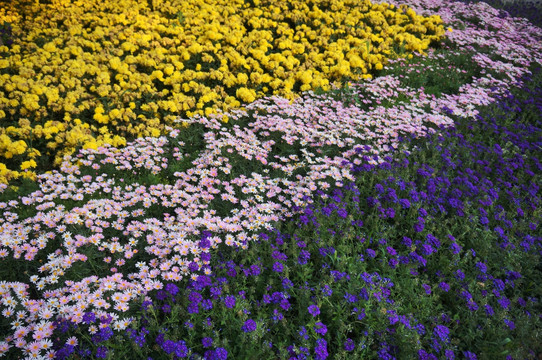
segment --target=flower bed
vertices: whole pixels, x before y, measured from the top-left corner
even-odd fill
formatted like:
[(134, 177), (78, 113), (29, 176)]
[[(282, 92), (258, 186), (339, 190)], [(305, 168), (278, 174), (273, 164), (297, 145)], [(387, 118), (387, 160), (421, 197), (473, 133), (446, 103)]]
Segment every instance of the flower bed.
[[(275, 96), (261, 98), (239, 109), (179, 119), (180, 128), (164, 127), (164, 136), (139, 138), (121, 148), (109, 144), (83, 149), (65, 158), (59, 169), (37, 176), (37, 182), (23, 181), (19, 188), (2, 184), (0, 208), (2, 321), (0, 333), (7, 335), (0, 348), (9, 354), (72, 354), (119, 358), (137, 350), (143, 355), (181, 357), (191, 351), (207, 358), (230, 356), (299, 357), (344, 354), (354, 349), (359, 356), (398, 354), (449, 354), (492, 351), (491, 347), (525, 356), (523, 345), (535, 349), (536, 343), (520, 335), (539, 331), (539, 323), (528, 316), (536, 313), (536, 266), (530, 272), (517, 269), (522, 260), (535, 264), (540, 239), (535, 238), (538, 190), (537, 140), (529, 138), (540, 125), (531, 107), (526, 124), (516, 126), (522, 137), (506, 132), (506, 141), (488, 137), (495, 148), (469, 151), (470, 143), (454, 142), (464, 136), (447, 128), (472, 126), (483, 119), (480, 111), (519, 86), (541, 56), (540, 30), (521, 18), (503, 18), (497, 10), (482, 4), (422, 2), (410, 5), (420, 13), (438, 13), (453, 30), (445, 41), (425, 55), (389, 61), (378, 77), (332, 91), (307, 92), (294, 99)], [(365, 339), (349, 337), (348, 312), (340, 305), (323, 308), (309, 288), (302, 294), (276, 295), (296, 302), (300, 323), (287, 327), (278, 312), (272, 320), (264, 319), (270, 308), (258, 310), (266, 289), (248, 279), (227, 286), (246, 293), (231, 293), (219, 312), (219, 296), (186, 300), (190, 290), (207, 290), (237, 256), (253, 281), (274, 281), (284, 287), (284, 275), (291, 271), (305, 281), (320, 275), (323, 259), (310, 264), (314, 271), (290, 270), (322, 255), (330, 272), (322, 286), (337, 283), (336, 295), (347, 296), (348, 305), (358, 302), (357, 316), (365, 300), (367, 320), (355, 333)], [(261, 242), (262, 232), (281, 227), (316, 226), (306, 211), (319, 212), (329, 218), (324, 234), (304, 230), (295, 236), (306, 245), (292, 250), (293, 239), (271, 246)], [(477, 324), (461, 306), (481, 317), (480, 305), (495, 308), (497, 301), (502, 310), (486, 324), (488, 339), (470, 334)], [(406, 166), (401, 152), (407, 148), (417, 157), (416, 179), (384, 180)], [(473, 171), (454, 175), (462, 185), (456, 191), (447, 177), (457, 166), (460, 153)], [(361, 211), (353, 200), (342, 206), (343, 191), (359, 191), (367, 196)], [(201, 325), (203, 310), (212, 312), (211, 324), (231, 318), (230, 330)], [(519, 249), (501, 264), (502, 253), (492, 248), (506, 240)], [(386, 278), (403, 275), (407, 270), (414, 279), (397, 291)], [(292, 340), (299, 326), (310, 327), (310, 344)], [(357, 276), (364, 271), (377, 274), (353, 283), (339, 283), (346, 276)], [(419, 308), (404, 308), (406, 295), (423, 299)], [(164, 312), (152, 319), (136, 305), (144, 299), (146, 309)], [(193, 316), (198, 320), (194, 331), (179, 326)], [(424, 136), (446, 134), (446, 141), (434, 136), (432, 145), (424, 145)], [(344, 236), (348, 241), (339, 253), (331, 250)], [(450, 323), (456, 311), (464, 327)], [(426, 329), (443, 312), (438, 328)], [(359, 300), (361, 287), (368, 287), (367, 299)], [(264, 339), (272, 345), (256, 356)], [(52, 350), (53, 329), (61, 342)], [(510, 316), (510, 298), (520, 305)], [(149, 339), (158, 343), (148, 348), (138, 346)], [(412, 233), (410, 246), (399, 233)], [(287, 217), (299, 220), (295, 225), (283, 225)], [(513, 167), (522, 173), (505, 180)], [(487, 196), (468, 186), (482, 181), (478, 186)], [(516, 332), (517, 319), (521, 319), (523, 333)], [(455, 151), (446, 150), (442, 142), (453, 144)], [(424, 155), (434, 160), (422, 167)], [(370, 175), (378, 167), (386, 175)], [(485, 286), (498, 292), (488, 297)], [(383, 325), (393, 317), (392, 330)], [(489, 163), (481, 157), (481, 151), (493, 160)], [(500, 177), (491, 179), (492, 166)], [(441, 277), (437, 272), (439, 266), (446, 270)], [(491, 184), (479, 179), (489, 175)], [(445, 263), (449, 257), (461, 263)], [(367, 260), (358, 264), (359, 253)], [(262, 276), (252, 265), (265, 270)], [(265, 260), (271, 250), (279, 252)], [(243, 304), (228, 313), (238, 301)], [(423, 202), (424, 212), (415, 208)], [(167, 302), (178, 295), (176, 304)], [(347, 217), (356, 210), (355, 220)]]

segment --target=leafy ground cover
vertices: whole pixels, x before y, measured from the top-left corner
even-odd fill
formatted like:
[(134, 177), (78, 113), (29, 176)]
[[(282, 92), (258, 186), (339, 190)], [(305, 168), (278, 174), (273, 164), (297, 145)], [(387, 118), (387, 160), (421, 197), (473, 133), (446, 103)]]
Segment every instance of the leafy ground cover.
[(418, 2), (410, 5), (419, 14), (437, 14), (454, 30), (425, 56), (390, 60), (376, 78), (329, 91), (305, 92), (299, 98), (264, 97), (241, 109), (178, 120), (189, 127), (169, 128), (164, 136), (141, 138), (119, 148), (107, 143), (97, 149), (87, 148), (66, 158), (58, 170), (39, 175), (38, 181), (22, 180), (19, 187), (0, 185), (1, 266), (0, 275), (2, 353), (9, 358), (148, 358), (300, 358), (469, 358), (536, 358), (540, 353), (540, 251), (541, 119), (540, 28), (481, 3)]

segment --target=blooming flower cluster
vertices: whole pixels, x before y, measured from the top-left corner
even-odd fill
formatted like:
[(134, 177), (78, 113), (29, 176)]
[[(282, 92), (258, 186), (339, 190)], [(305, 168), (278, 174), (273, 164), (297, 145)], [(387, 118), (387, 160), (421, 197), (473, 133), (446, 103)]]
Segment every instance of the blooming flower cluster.
[(20, 13), (10, 14), (0, 12), (0, 18), (12, 19), (16, 41), (11, 47), (1, 46), (0, 52), (7, 54), (0, 59), (1, 86), (0, 115), (2, 133), (10, 141), (0, 141), (0, 158), (5, 167), (0, 182), (19, 176), (36, 177), (23, 162), (33, 158), (24, 148), (36, 149), (58, 166), (65, 156), (80, 148), (95, 148), (106, 143), (119, 146), (138, 136), (157, 136), (179, 116), (208, 115), (219, 109), (228, 110), (266, 95), (293, 97), (296, 92), (319, 88), (326, 89), (345, 78), (357, 79), (369, 77), (382, 67), (400, 44), (403, 53), (424, 52), (432, 42), (439, 40), (445, 35), (442, 20), (436, 15), (421, 17), (409, 8), (349, 0), (339, 2), (315, 1), (310, 4), (299, 0), (286, 2), (260, 1), (251, 5), (247, 1), (203, 0), (172, 1), (160, 5), (160, 9), (149, 9), (146, 2), (130, 0), (110, 1), (100, 4), (54, 0), (49, 6), (17, 0), (10, 9), (19, 9)]

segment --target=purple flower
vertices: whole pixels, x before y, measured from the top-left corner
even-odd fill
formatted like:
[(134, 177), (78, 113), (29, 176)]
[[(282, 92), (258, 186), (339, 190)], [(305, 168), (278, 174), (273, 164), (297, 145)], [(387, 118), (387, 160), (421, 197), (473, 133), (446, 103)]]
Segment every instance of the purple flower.
[(164, 351), (169, 354), (173, 353), (175, 350), (175, 342), (171, 340), (165, 340), (161, 347)]
[(198, 270), (199, 268), (199, 267), (198, 263), (194, 262), (191, 262), (188, 266), (190, 271), (194, 272)]
[(431, 234), (427, 234), (426, 238), (429, 243), (434, 247), (436, 248), (440, 248), (441, 244), (438, 238)]
[(104, 315), (100, 317), (100, 320), (102, 324), (109, 324), (113, 321), (113, 317), (110, 315)]
[(465, 359), (470, 360), (477, 360), (477, 357), (475, 353), (468, 351), (464, 351), (463, 354), (465, 357)]
[(469, 291), (465, 290), (463, 290), (462, 292), (461, 290), (460, 296), (466, 299), (467, 300), (471, 300), (473, 298), (471, 293)]
[(252, 319), (247, 319), (242, 327), (242, 330), (245, 332), (251, 332), (255, 331), (257, 327), (257, 323), (253, 320)]
[(417, 324), (415, 327), (416, 330), (419, 335), (424, 335), (426, 331), (425, 332), (425, 328), (423, 324)]
[(411, 205), (409, 200), (407, 199), (400, 199), (399, 202), (402, 207), (406, 209), (410, 208)]
[(165, 288), (166, 291), (173, 296), (174, 296), (178, 293), (179, 289), (176, 285), (172, 283), (168, 283)]
[(498, 302), (500, 306), (504, 309), (508, 309), (511, 303), (509, 299), (503, 296), (502, 298), (498, 299)]
[(427, 353), (424, 349), (420, 349), (418, 352), (418, 359), (421, 360), (437, 360), (437, 357), (434, 355), (430, 353)]
[(481, 262), (477, 262), (476, 267), (478, 268), (480, 272), (485, 273), (487, 272), (487, 265), (485, 263)]
[(92, 312), (85, 312), (82, 319), (84, 323), (88, 324), (93, 323), (96, 319), (96, 315)]
[(389, 208), (385, 210), (385, 213), (388, 218), (394, 218), (395, 216), (395, 210), (393, 208)]
[(494, 286), (497, 290), (502, 291), (505, 289), (505, 282), (500, 279), (494, 279), (493, 282)]
[(388, 313), (392, 313), (391, 314), (388, 318), (390, 325), (393, 325), (397, 323), (400, 319), (398, 315), (392, 310), (388, 310)]
[(308, 336), (306, 328), (303, 325), (300, 330), (298, 332), (299, 336), (304, 339), (307, 340), (309, 339), (309, 336)]
[(208, 299), (206, 299), (202, 301), (201, 306), (206, 310), (210, 310), (214, 307), (213, 306), (212, 300)]
[(289, 289), (289, 288), (293, 287), (293, 282), (291, 280), (286, 277), (282, 279), (282, 285), (285, 290)]
[(439, 285), (439, 286), (443, 291), (448, 292), (450, 289), (450, 285), (445, 282), (441, 282)]
[(227, 275), (231, 277), (235, 277), (237, 274), (236, 270), (234, 269), (236, 268), (228, 268), (227, 273)]
[(348, 212), (344, 209), (342, 208), (338, 210), (337, 209), (337, 214), (342, 218), (346, 218), (348, 216)]
[(356, 295), (351, 294), (347, 293), (345, 293), (344, 297), (347, 301), (351, 303), (355, 303), (358, 299), (357, 299)]
[(470, 299), (467, 302), (467, 306), (469, 310), (474, 312), (475, 311), (478, 309), (478, 305), (477, 304), (474, 300)]
[(187, 307), (187, 309), (188, 313), (192, 314), (196, 314), (199, 313), (199, 308), (197, 303), (190, 303)]
[(450, 248), (454, 254), (457, 254), (461, 252), (462, 248), (461, 246), (454, 242), (450, 246)]
[(424, 289), (427, 295), (430, 295), (431, 293), (431, 286), (430, 286), (426, 284), (422, 284), (422, 286)]
[(188, 354), (188, 349), (185, 342), (181, 340), (175, 343), (175, 345), (174, 352), (177, 357), (182, 358), (186, 357)]
[(156, 340), (155, 340), (158, 345), (161, 346), (163, 345), (165, 341), (164, 339), (164, 335), (163, 333), (159, 333), (156, 338)]
[(283, 261), (287, 260), (287, 255), (278, 251), (274, 250), (272, 254), (272, 257), (277, 260), (281, 260)]
[(201, 256), (201, 260), (206, 261), (210, 261), (211, 259), (211, 254), (207, 253), (201, 253), (200, 258)]
[(327, 333), (327, 329), (326, 325), (321, 322), (317, 322), (315, 325), (315, 332), (323, 336)]
[(320, 310), (318, 306), (316, 305), (310, 305), (308, 308), (309, 313), (314, 317), (315, 317), (320, 314)]
[(344, 342), (344, 347), (346, 351), (353, 351), (355, 347), (355, 344), (353, 340), (349, 338)]
[(234, 308), (236, 304), (236, 300), (235, 296), (231, 295), (229, 295), (225, 297), (224, 301), (227, 308)]
[(301, 265), (305, 265), (308, 261), (310, 258), (310, 252), (306, 250), (302, 250), (301, 249), (300, 254), (298, 257), (298, 263)]
[(461, 281), (462, 280), (464, 280), (465, 276), (465, 275), (459, 268), (456, 272), (456, 278)]
[(220, 347), (215, 350), (215, 356), (217, 360), (226, 360), (228, 355), (228, 353), (226, 349)]
[(260, 266), (255, 265), (251, 265), (250, 267), (250, 271), (253, 276), (258, 276), (261, 272), (260, 268), (258, 267)]
[(331, 296), (333, 291), (332, 290), (328, 285), (324, 285), (324, 286), (321, 290), (324, 296), (329, 297), (327, 296)]
[(423, 244), (421, 248), (422, 248), (422, 253), (427, 256), (430, 255), (435, 252), (435, 251), (431, 245), (429, 244)]
[(198, 290), (201, 290), (208, 286), (211, 286), (212, 282), (211, 278), (209, 276), (205, 275), (201, 274), (203, 275), (199, 275), (196, 281), (196, 283), (195, 285)]
[(449, 338), (450, 330), (445, 326), (441, 325), (437, 325), (434, 330), (434, 332), (440, 340), (440, 341), (444, 342), (448, 340)]
[(95, 335), (94, 334), (93, 340), (94, 338), (95, 342), (100, 342), (109, 340), (113, 335), (113, 330), (109, 327), (103, 327), (105, 328), (101, 328), (99, 332)]
[(327, 358), (328, 356), (327, 346), (327, 342), (323, 339), (318, 339), (316, 342), (316, 346), (314, 350), (316, 355), (316, 359), (319, 360), (323, 360)]
[(211, 246), (211, 242), (206, 238), (201, 240), (200, 241), (198, 244), (199, 247), (202, 248), (209, 248)]
[(396, 250), (392, 247), (387, 247), (386, 250), (387, 251), (389, 255), (393, 256), (397, 255), (397, 254)]
[(282, 272), (284, 267), (282, 263), (278, 262), (275, 262), (273, 265), (273, 271), (278, 272)]
[(96, 357), (98, 358), (105, 359), (107, 356), (108, 351), (107, 347), (103, 346), (99, 346), (96, 352)]
[(275, 323), (282, 320), (284, 318), (282, 313), (281, 313), (276, 309), (274, 309), (273, 312), (274, 315), (271, 317), (272, 319)]
[(189, 301), (195, 304), (199, 304), (202, 301), (203, 297), (199, 292), (193, 291), (189, 294), (188, 299)]
[(210, 289), (210, 292), (214, 299), (218, 298), (222, 293), (222, 288), (219, 286), (215, 286)]
[(360, 322), (362, 320), (366, 317), (365, 310), (365, 309), (362, 309), (360, 313), (359, 313), (357, 318)]
[(291, 305), (287, 299), (283, 299), (282, 301), (281, 299), (280, 306), (282, 309), (287, 311), (290, 307)]
[(425, 224), (424, 223), (423, 218), (419, 217), (418, 220), (418, 221), (414, 226), (414, 230), (419, 233), (420, 231), (421, 233), (424, 229)]
[(514, 322), (510, 320), (505, 318), (504, 321), (506, 325), (511, 329), (509, 330), (514, 330), (515, 328), (515, 324)]
[(492, 316), (494, 315), (494, 311), (492, 307), (488, 304), (487, 304), (485, 305), (484, 305), (487, 317), (488, 316)]

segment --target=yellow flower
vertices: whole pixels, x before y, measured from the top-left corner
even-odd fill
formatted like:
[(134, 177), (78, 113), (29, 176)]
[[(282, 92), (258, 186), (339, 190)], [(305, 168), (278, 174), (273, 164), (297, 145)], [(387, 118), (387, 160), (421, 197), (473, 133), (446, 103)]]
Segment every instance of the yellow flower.
[(93, 140), (88, 142), (83, 145), (83, 149), (92, 149), (96, 150), (98, 147), (98, 145), (95, 140)]
[(21, 163), (20, 168), (21, 170), (25, 170), (30, 168), (34, 168), (38, 166), (34, 160), (29, 160)]
[(114, 119), (119, 117), (120, 113), (120, 110), (118, 109), (114, 109), (109, 112), (109, 114), (110, 118)]
[(309, 84), (310, 84), (313, 78), (313, 71), (311, 70), (305, 70), (305, 71), (301, 73), (298, 77), (298, 78), (304, 85)]
[(236, 93), (237, 98), (241, 100), (246, 103), (254, 102), (255, 98), (255, 94), (254, 90), (246, 88), (247, 87), (242, 87), (237, 90)]
[(164, 70), (164, 73), (168, 76), (170, 76), (174, 71), (174, 67), (170, 65), (171, 66), (167, 66)]

